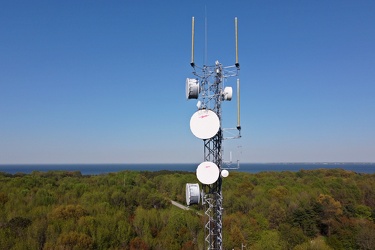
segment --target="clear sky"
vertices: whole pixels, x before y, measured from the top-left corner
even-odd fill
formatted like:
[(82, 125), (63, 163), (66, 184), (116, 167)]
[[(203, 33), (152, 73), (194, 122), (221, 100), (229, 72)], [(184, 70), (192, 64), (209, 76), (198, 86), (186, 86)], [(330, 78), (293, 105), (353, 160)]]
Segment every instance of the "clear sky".
[[(207, 17), (207, 62), (212, 65), (217, 59), (226, 66), (235, 64), (234, 31), (234, 16), (239, 18), (239, 59), (241, 66), (241, 111), (242, 139), (224, 142), (225, 158), (231, 150), (245, 162), (375, 162), (375, 0), (262, 1), (176, 1), (35, 1), (0, 1), (0, 164), (17, 163), (195, 163), (203, 161), (203, 143), (190, 132), (189, 123), (191, 115), (196, 111), (196, 100), (185, 100), (185, 78), (193, 77), (190, 65), (191, 17), (195, 16), (196, 36), (195, 62), (199, 65), (204, 64), (205, 16)], [(226, 123), (236, 126), (235, 98), (230, 102), (223, 103), (223, 118)]]

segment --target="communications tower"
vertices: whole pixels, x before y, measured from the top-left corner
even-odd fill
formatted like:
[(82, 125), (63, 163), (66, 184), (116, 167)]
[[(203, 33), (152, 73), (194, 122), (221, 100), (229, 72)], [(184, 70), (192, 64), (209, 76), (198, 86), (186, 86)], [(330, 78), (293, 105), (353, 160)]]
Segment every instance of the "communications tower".
[[(222, 218), (223, 214), (223, 205), (222, 187), (223, 177), (227, 177), (229, 173), (227, 170), (233, 168), (223, 160), (223, 151), (222, 142), (226, 139), (236, 139), (241, 137), (240, 112), (240, 84), (239, 75), (240, 67), (238, 59), (238, 27), (237, 18), (235, 18), (235, 64), (230, 66), (223, 66), (218, 60), (212, 65), (197, 66), (194, 61), (194, 17), (192, 17), (192, 36), (191, 65), (193, 69), (193, 74), (196, 78), (186, 78), (186, 99), (198, 99), (197, 106), (198, 110), (192, 116), (190, 122), (190, 129), (195, 136), (203, 141), (204, 147), (204, 161), (198, 165), (196, 172), (197, 178), (202, 185), (189, 183), (186, 184), (186, 199), (187, 205), (197, 204), (201, 201), (205, 208), (205, 214), (206, 218), (205, 227), (205, 249), (212, 250), (223, 250)], [(231, 86), (225, 86), (231, 81), (228, 79), (237, 77), (236, 85), (237, 89), (237, 126), (233, 128), (222, 128), (222, 105), (224, 101), (232, 101), (233, 89)]]

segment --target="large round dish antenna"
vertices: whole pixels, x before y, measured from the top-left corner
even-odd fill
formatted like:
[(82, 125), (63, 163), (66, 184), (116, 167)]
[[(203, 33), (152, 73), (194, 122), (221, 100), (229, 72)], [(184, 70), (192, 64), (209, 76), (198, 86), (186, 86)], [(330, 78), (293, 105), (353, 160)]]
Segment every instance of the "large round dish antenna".
[(192, 132), (197, 138), (205, 140), (211, 138), (216, 135), (219, 130), (220, 126), (220, 121), (218, 117), (215, 112), (205, 109), (201, 109), (203, 110), (199, 110), (192, 115), (190, 122), (190, 128)]
[(189, 99), (197, 99), (199, 94), (199, 84), (197, 79), (186, 78), (186, 98)]
[(200, 197), (200, 193), (199, 184), (186, 183), (186, 202), (187, 206), (189, 206), (193, 204), (199, 204)]
[(220, 171), (219, 170), (218, 166), (215, 163), (211, 162), (203, 162), (197, 167), (196, 174), (196, 175), (199, 181), (203, 184), (209, 185), (214, 183), (218, 180)]

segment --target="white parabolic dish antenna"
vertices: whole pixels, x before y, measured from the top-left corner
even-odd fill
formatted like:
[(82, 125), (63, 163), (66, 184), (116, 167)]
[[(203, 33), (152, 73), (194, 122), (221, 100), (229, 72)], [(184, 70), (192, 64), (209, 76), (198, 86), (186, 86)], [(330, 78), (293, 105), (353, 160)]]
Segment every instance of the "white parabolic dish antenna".
[(190, 120), (190, 128), (192, 132), (197, 138), (205, 140), (211, 138), (216, 135), (219, 130), (220, 126), (220, 121), (218, 117), (215, 112), (205, 109), (201, 109), (203, 110), (199, 110), (193, 114)]
[(229, 171), (225, 169), (221, 171), (221, 176), (224, 177), (228, 177), (229, 175)]
[(214, 183), (218, 180), (220, 171), (216, 164), (212, 162), (203, 162), (197, 167), (196, 174), (196, 175), (199, 181), (203, 184), (209, 185)]
[(224, 100), (229, 101), (231, 101), (233, 93), (233, 91), (232, 87), (225, 87), (224, 90), (223, 94), (224, 96)]

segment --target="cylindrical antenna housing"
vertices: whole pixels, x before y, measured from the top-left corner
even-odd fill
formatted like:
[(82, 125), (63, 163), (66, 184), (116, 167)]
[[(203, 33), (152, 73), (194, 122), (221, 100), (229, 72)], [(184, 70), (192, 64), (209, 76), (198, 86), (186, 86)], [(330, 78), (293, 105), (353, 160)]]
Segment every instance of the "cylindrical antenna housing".
[(238, 24), (237, 17), (235, 17), (235, 44), (236, 60), (235, 65), (238, 69), (239, 65), (238, 52)]
[(190, 63), (193, 68), (195, 66), (194, 59), (194, 17), (192, 17), (192, 43), (191, 58), (191, 63)]
[(241, 130), (240, 119), (240, 79), (237, 79), (237, 129), (240, 130)]

